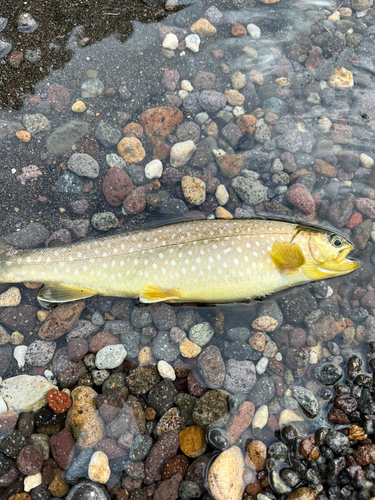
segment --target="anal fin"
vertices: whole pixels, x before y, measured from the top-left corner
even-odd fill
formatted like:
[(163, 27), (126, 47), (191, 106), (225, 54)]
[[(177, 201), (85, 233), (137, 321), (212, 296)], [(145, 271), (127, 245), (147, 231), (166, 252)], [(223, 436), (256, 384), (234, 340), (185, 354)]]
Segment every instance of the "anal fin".
[(47, 283), (40, 289), (37, 296), (41, 301), (46, 302), (59, 303), (63, 303), (86, 298), (87, 298), (97, 294), (94, 291), (82, 288), (78, 288), (61, 285)]
[(155, 303), (157, 302), (178, 300), (180, 297), (178, 293), (174, 290), (169, 290), (150, 285), (145, 286), (140, 293), (139, 298), (140, 302), (145, 303)]

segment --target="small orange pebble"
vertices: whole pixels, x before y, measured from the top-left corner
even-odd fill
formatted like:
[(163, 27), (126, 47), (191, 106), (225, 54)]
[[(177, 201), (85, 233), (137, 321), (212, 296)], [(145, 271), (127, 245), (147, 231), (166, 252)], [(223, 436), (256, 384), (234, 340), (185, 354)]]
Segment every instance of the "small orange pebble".
[(69, 394), (63, 392), (56, 389), (51, 389), (46, 396), (49, 407), (56, 413), (60, 414), (66, 412), (70, 408), (72, 404), (72, 400)]
[(31, 138), (31, 136), (29, 132), (25, 131), (17, 131), (16, 134), (16, 136), (20, 141), (25, 142), (30, 142)]

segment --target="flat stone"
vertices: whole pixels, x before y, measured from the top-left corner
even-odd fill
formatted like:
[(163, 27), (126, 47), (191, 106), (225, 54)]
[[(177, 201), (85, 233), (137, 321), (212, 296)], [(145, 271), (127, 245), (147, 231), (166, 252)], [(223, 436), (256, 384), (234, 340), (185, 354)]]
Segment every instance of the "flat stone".
[(9, 378), (3, 381), (0, 387), (0, 395), (5, 401), (9, 409), (19, 413), (32, 412), (38, 410), (47, 404), (46, 394), (52, 389), (57, 389), (56, 386), (48, 382), (45, 378), (41, 376), (20, 375), (18, 376)]

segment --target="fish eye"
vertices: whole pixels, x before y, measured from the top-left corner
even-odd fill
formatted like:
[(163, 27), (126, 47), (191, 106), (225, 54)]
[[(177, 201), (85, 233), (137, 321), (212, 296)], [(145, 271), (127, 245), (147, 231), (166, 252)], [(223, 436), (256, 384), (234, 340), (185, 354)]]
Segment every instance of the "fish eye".
[(337, 235), (333, 235), (331, 238), (331, 244), (335, 247), (337, 248), (341, 246), (343, 242), (342, 238), (341, 237)]

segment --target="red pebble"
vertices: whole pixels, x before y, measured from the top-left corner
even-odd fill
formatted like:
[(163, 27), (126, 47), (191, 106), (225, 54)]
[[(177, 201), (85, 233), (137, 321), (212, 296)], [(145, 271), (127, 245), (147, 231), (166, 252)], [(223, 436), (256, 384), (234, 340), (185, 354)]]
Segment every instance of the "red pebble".
[(362, 216), (360, 213), (356, 212), (354, 212), (349, 221), (346, 225), (345, 227), (350, 230), (351, 230), (362, 222)]
[(60, 414), (65, 412), (72, 406), (72, 401), (70, 395), (64, 392), (55, 389), (51, 389), (47, 394), (47, 399), (49, 407), (56, 413)]
[(236, 22), (232, 24), (231, 32), (233, 36), (238, 37), (246, 36), (247, 30), (246, 32), (246, 28), (242, 25)]
[(74, 456), (74, 440), (68, 428), (64, 428), (63, 430), (58, 433), (51, 436), (49, 442), (52, 455), (59, 467), (64, 470), (68, 469), (71, 462)]
[(275, 415), (270, 414), (267, 421), (267, 425), (271, 431), (275, 432), (279, 430), (279, 426)]

